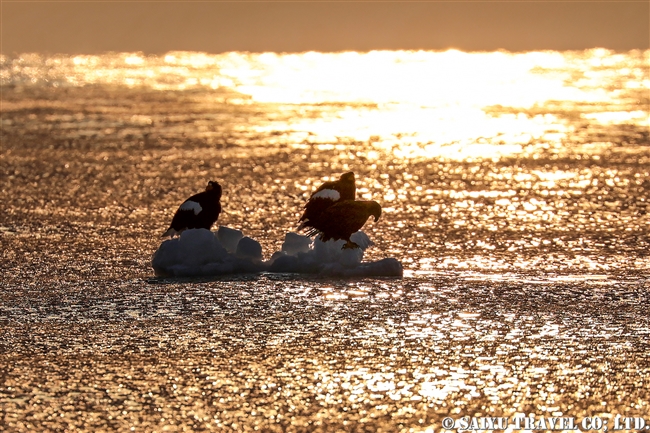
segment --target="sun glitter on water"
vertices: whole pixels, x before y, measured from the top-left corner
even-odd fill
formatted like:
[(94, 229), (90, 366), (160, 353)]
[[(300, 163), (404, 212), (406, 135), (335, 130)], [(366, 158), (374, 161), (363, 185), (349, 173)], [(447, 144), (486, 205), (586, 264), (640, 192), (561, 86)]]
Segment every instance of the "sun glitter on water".
[[(299, 149), (304, 146), (354, 141), (372, 143), (372, 148), (364, 156), (371, 160), (387, 156), (400, 159), (439, 158), (462, 160), (517, 155), (536, 142), (559, 146), (574, 130), (574, 126), (560, 115), (535, 109), (550, 103), (573, 105), (582, 110), (576, 115), (588, 121), (605, 125), (621, 123), (650, 126), (647, 106), (630, 106), (626, 93), (648, 92), (650, 81), (645, 73), (650, 57), (650, 51), (619, 54), (600, 49), (581, 52), (468, 53), (452, 50), (441, 52), (411, 51), (390, 51), (282, 54), (268, 53), (255, 54), (235, 52), (216, 55), (191, 52), (173, 52), (160, 56), (146, 56), (140, 53), (123, 53), (94, 56), (64, 56), (44, 57), (34, 54), (11, 59), (4, 55), (0, 61), (4, 67), (0, 77), (2, 84), (44, 83), (56, 86), (96, 84), (143, 86), (160, 90), (222, 89), (234, 93), (228, 96), (228, 102), (270, 104), (273, 110), (288, 113), (289, 119), (248, 126), (250, 130), (262, 133), (272, 131), (284, 134), (286, 142)], [(295, 116), (296, 106), (323, 105), (332, 106), (318, 115)], [(593, 69), (576, 80), (569, 80), (587, 65)], [(622, 73), (615, 78), (608, 72), (617, 66)]]

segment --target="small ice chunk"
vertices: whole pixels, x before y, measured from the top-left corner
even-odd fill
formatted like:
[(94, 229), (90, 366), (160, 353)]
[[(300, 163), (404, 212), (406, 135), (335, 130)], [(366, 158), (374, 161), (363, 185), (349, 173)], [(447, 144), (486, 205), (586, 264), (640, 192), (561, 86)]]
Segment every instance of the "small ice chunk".
[(316, 258), (314, 254), (306, 253), (300, 253), (297, 255), (284, 255), (277, 258), (271, 263), (270, 272), (281, 273), (296, 273), (319, 274), (323, 266)]
[(226, 261), (228, 257), (228, 253), (219, 242), (214, 234), (206, 229), (191, 229), (183, 231), (179, 237), (164, 241), (152, 257), (152, 265), (156, 275), (171, 275), (176, 276), (199, 275), (207, 275), (202, 268), (211, 263)]
[(361, 263), (353, 264), (342, 260), (330, 262), (323, 262), (312, 252), (310, 253), (300, 253), (296, 256), (290, 255), (283, 255), (278, 257), (271, 263), (270, 272), (281, 273), (292, 273), (315, 274), (326, 276), (345, 277), (399, 277), (403, 276), (403, 268), (400, 262), (394, 258), (387, 258), (374, 262)]
[(243, 237), (238, 243), (236, 251), (236, 256), (239, 258), (244, 258), (256, 260), (262, 260), (262, 248), (260, 243), (253, 239), (249, 237)]
[(293, 232), (290, 232), (285, 235), (285, 239), (282, 245), (281, 251), (285, 252), (287, 254), (292, 255), (296, 255), (297, 253), (310, 251), (309, 250), (313, 240), (310, 237), (301, 235)]
[(314, 240), (314, 249), (313, 251), (317, 260), (323, 263), (338, 263), (346, 267), (350, 267), (358, 265), (363, 258), (364, 252), (364, 248), (355, 248), (341, 249), (347, 242), (343, 240), (339, 240), (335, 241), (331, 240), (326, 242), (321, 241), (319, 237)]
[[(270, 272), (293, 273), (302, 273), (346, 277), (381, 276), (403, 276), (403, 269), (401, 263), (393, 258), (367, 263), (362, 262), (365, 249), (374, 244), (364, 232), (358, 232), (352, 235), (351, 240), (359, 245), (359, 248), (351, 248), (341, 249), (347, 242), (342, 240), (322, 242), (319, 237), (314, 240), (312, 249), (306, 247), (305, 237), (292, 233), (287, 234), (281, 252), (275, 253), (270, 261)], [(293, 247), (302, 243), (302, 249)]]
[(357, 231), (351, 235), (350, 240), (360, 246), (361, 249), (364, 250), (374, 245), (374, 242), (370, 240), (370, 239), (365, 233), (361, 231)]
[(243, 237), (242, 231), (223, 226), (220, 226), (217, 232), (217, 237), (219, 241), (229, 253), (234, 253), (237, 251), (237, 245)]
[(364, 250), (360, 248), (353, 248), (347, 249), (341, 251), (338, 262), (345, 267), (355, 267), (361, 263), (364, 254)]
[(369, 276), (381, 276), (390, 277), (394, 276), (401, 277), (403, 276), (403, 266), (396, 258), (385, 258), (375, 262), (362, 263), (358, 267), (345, 270), (344, 276), (356, 277)]

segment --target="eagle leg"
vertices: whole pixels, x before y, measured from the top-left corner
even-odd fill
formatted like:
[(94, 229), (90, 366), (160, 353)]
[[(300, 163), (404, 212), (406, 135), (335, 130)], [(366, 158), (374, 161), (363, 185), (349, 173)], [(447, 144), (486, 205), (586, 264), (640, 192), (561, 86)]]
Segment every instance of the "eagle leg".
[(354, 249), (359, 248), (361, 247), (357, 244), (349, 240), (342, 246), (341, 250), (348, 249)]

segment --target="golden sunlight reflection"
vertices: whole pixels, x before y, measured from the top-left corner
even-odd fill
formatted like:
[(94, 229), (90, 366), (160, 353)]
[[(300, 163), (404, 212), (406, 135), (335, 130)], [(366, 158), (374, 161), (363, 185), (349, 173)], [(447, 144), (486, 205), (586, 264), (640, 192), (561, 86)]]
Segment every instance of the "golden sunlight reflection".
[[(445, 52), (375, 51), (367, 53), (311, 53), (282, 55), (270, 53), (248, 56), (249, 63), (233, 54), (224, 58), (221, 67), (230, 73), (236, 74), (239, 82), (238, 91), (251, 95), (255, 100), (263, 102), (315, 103), (327, 101), (387, 103), (408, 103), (420, 106), (484, 106), (498, 104), (526, 107), (550, 99), (566, 100), (585, 99), (596, 101), (600, 97), (584, 95), (582, 91), (564, 86), (561, 80), (541, 74), (530, 73), (533, 68), (559, 68), (565, 65), (566, 60), (562, 54), (555, 52), (539, 52), (520, 54), (498, 53), (467, 53), (451, 50)], [(474, 69), (480, 64), (482, 78), (478, 79)], [(504, 88), (510, 89), (504, 94)]]
[[(527, 108), (549, 100), (564, 101), (603, 102), (611, 101), (613, 97), (597, 85), (612, 77), (599, 70), (586, 74), (578, 87), (565, 85), (565, 80), (574, 67), (607, 61), (625, 72), (622, 77), (626, 88), (650, 88), (650, 80), (643, 78), (644, 63), (649, 53), (633, 52), (615, 55), (594, 50), (582, 52), (470, 53), (450, 50), (445, 52), (413, 51), (390, 51), (282, 54), (270, 53), (254, 54), (234, 52), (216, 55), (191, 52), (171, 52), (159, 57), (137, 53), (117, 53), (102, 55), (53, 56), (45, 58), (37, 54), (25, 54), (15, 60), (3, 55), (1, 62), (10, 65), (13, 73), (19, 73), (32, 79), (63, 83), (67, 81), (91, 84), (119, 84), (129, 78), (139, 85), (165, 90), (177, 90), (191, 86), (214, 86), (215, 80), (231, 83), (230, 89), (248, 95), (258, 102), (289, 103), (296, 104), (334, 102), (385, 104), (409, 104), (420, 107), (482, 107), (497, 105)], [(46, 70), (33, 67), (44, 63), (48, 66)]]
[[(443, 158), (452, 160), (495, 159), (536, 151), (534, 145), (542, 143), (545, 149), (558, 147), (575, 133), (575, 126), (551, 110), (539, 110), (546, 104), (576, 104), (585, 108), (578, 114), (582, 119), (604, 125), (621, 124), (649, 125), (647, 107), (626, 105), (630, 100), (624, 92), (648, 92), (650, 80), (642, 79), (650, 51), (615, 54), (606, 50), (590, 50), (582, 52), (470, 53), (450, 50), (443, 52), (411, 51), (390, 51), (280, 54), (270, 53), (255, 54), (234, 52), (216, 55), (190, 52), (172, 52), (159, 56), (130, 53), (44, 57), (37, 54), (26, 54), (14, 59), (3, 55), (0, 83), (48, 83), (54, 86), (104, 84), (167, 90), (214, 89), (225, 92), (221, 98), (232, 104), (274, 104), (277, 120), (238, 126), (250, 132), (277, 134), (295, 147), (351, 141), (370, 143), (365, 157), (376, 159), (389, 155), (401, 159)], [(316, 115), (314, 107), (331, 104)], [(609, 73), (616, 68), (623, 72), (616, 76)], [(620, 90), (607, 91), (615, 86)]]
[(650, 119), (648, 111), (635, 110), (637, 111), (625, 112), (604, 112), (583, 114), (582, 117), (586, 119), (593, 119), (604, 125), (615, 124), (622, 124), (631, 123), (650, 127)]
[[(309, 131), (315, 136), (310, 141), (330, 143), (339, 141), (341, 137), (363, 142), (369, 142), (376, 152), (369, 151), (366, 156), (373, 159), (383, 158), (383, 154), (390, 153), (395, 157), (407, 159), (420, 158), (446, 158), (456, 160), (464, 160), (470, 158), (493, 158), (515, 155), (523, 151), (523, 146), (543, 138), (546, 144), (559, 144), (569, 129), (552, 116), (536, 116), (530, 119), (524, 115), (506, 115), (495, 117), (476, 107), (418, 107), (393, 104), (385, 107), (351, 110), (347, 109), (319, 119), (295, 119), (280, 125), (275, 123), (254, 127), (257, 132), (283, 131), (290, 135), (295, 131)], [(547, 131), (552, 131), (553, 136), (549, 137)]]

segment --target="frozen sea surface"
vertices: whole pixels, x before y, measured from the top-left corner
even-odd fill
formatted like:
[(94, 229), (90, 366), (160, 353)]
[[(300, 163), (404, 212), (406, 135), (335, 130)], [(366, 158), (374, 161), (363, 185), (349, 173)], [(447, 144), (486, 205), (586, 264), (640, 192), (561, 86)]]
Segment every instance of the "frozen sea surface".
[[(0, 164), (0, 400), (3, 428), (8, 431), (387, 431), (438, 431), (446, 416), (602, 416), (647, 416), (650, 411), (650, 286), (650, 186), (647, 81), (648, 52), (618, 53), (597, 51), (525, 53), (397, 52), (280, 55), (173, 53), (158, 57), (134, 53), (69, 57), (2, 57), (2, 116)], [(292, 271), (168, 278), (155, 275), (151, 260), (178, 204), (214, 179), (224, 186), (219, 226), (236, 229), (260, 244), (262, 263), (284, 248), (300, 251), (285, 236), (295, 229), (306, 199), (319, 184), (349, 170), (356, 172), (359, 197), (382, 203), (382, 218), (362, 229), (374, 243), (363, 252), (363, 261), (398, 260), (403, 266), (403, 278), (296, 274)], [(218, 241), (236, 255), (238, 239), (226, 236)], [(239, 251), (259, 259), (257, 244)]]

